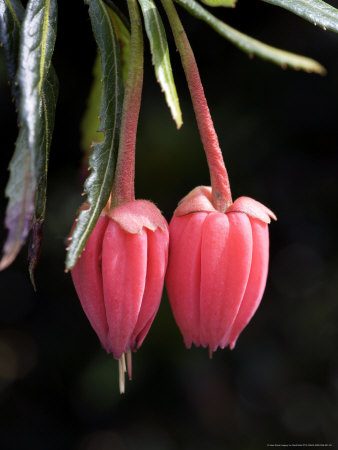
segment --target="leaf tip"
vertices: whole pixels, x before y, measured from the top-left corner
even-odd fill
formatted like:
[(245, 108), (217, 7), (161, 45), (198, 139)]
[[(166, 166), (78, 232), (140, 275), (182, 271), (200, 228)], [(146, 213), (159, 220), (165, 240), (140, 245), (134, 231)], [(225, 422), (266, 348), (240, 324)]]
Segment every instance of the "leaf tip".
[(307, 70), (307, 73), (314, 73), (318, 74), (322, 76), (326, 76), (327, 74), (327, 69), (325, 67), (318, 63), (316, 63), (313, 67)]
[(2, 271), (8, 267), (13, 262), (14, 258), (7, 257), (9, 256), (5, 254), (1, 259), (0, 262), (0, 271)]
[(183, 123), (183, 122), (181, 115), (178, 119), (177, 117), (175, 121), (177, 130), (178, 130), (182, 127)]
[(326, 76), (327, 75), (327, 71), (325, 67), (321, 66), (319, 71), (318, 74), (322, 76)]
[(34, 274), (34, 267), (31, 266), (31, 263), (29, 266), (29, 274), (31, 283), (35, 292), (37, 292), (37, 290)]
[(21, 248), (22, 244), (21, 243), (17, 243), (12, 246), (11, 246), (9, 250), (7, 249), (5, 244), (5, 249), (0, 261), (0, 271), (2, 271), (9, 267), (14, 261), (16, 258)]
[(65, 267), (64, 272), (67, 273), (73, 268), (74, 264), (72, 264), (72, 258), (71, 258), (69, 253), (67, 250), (67, 254), (65, 263)]

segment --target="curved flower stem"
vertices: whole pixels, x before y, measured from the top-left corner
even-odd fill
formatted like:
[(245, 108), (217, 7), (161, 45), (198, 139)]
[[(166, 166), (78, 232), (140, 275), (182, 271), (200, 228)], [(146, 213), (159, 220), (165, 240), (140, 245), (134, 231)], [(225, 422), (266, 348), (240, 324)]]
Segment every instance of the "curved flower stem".
[(213, 205), (218, 211), (225, 212), (228, 207), (232, 204), (232, 200), (229, 181), (222, 154), (212, 120), (205, 96), (198, 69), (193, 52), (172, 0), (161, 0), (171, 26), (177, 48), (179, 52), (189, 88), (197, 121), (200, 134), (208, 163), (210, 174), (212, 190), (212, 201)]
[(136, 0), (127, 0), (131, 24), (130, 58), (126, 83), (123, 105), (119, 147), (114, 181), (113, 186), (111, 208), (115, 207), (135, 199), (134, 187), (135, 169), (135, 147), (143, 81), (143, 41), (142, 24), (138, 7)]

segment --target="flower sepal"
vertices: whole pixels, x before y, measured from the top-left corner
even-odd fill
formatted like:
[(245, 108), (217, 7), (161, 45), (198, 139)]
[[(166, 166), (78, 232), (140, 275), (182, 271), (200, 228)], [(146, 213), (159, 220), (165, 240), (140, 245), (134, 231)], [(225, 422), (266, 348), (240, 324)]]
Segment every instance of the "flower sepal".
[[(212, 203), (212, 188), (209, 186), (199, 186), (195, 188), (180, 201), (174, 213), (174, 216), (179, 217), (198, 212), (204, 212), (208, 213), (217, 211)], [(269, 209), (258, 201), (248, 197), (242, 196), (237, 199), (226, 209), (225, 213), (239, 212), (245, 214), (250, 217), (261, 221), (265, 223), (270, 223), (272, 219), (277, 220), (275, 214)]]
[(119, 225), (125, 232), (132, 234), (140, 234), (143, 228), (146, 228), (154, 232), (158, 227), (163, 231), (167, 230), (168, 226), (166, 221), (157, 207), (149, 201), (145, 200), (134, 200), (119, 206), (118, 206), (109, 211), (105, 215), (107, 216)]
[(259, 202), (251, 198), (243, 196), (236, 199), (234, 203), (227, 209), (226, 213), (236, 212), (243, 213), (250, 217), (261, 221), (268, 224), (272, 221), (270, 219), (277, 220), (277, 218), (273, 212), (268, 208)]

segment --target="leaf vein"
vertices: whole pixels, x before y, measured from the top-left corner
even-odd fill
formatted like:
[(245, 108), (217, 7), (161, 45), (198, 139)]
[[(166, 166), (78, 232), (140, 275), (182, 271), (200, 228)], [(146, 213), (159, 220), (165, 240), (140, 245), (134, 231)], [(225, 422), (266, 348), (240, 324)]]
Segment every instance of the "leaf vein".
[[(77, 246), (79, 250), (82, 246), (84, 241), (87, 237), (87, 233), (88, 233), (91, 227), (92, 223), (95, 219), (100, 205), (100, 200), (103, 194), (103, 188), (107, 180), (111, 161), (113, 157), (113, 151), (112, 151), (115, 139), (116, 125), (111, 128), (113, 135), (111, 141), (111, 145), (109, 150), (107, 149), (109, 156), (104, 173), (103, 179), (102, 183), (98, 184), (97, 185), (99, 188), (98, 201), (97, 201), (92, 214), (79, 240)], [(110, 17), (104, 5), (103, 4), (102, 0), (99, 0), (99, 3), (103, 12), (107, 19), (109, 26), (110, 33), (112, 37), (112, 41), (115, 46), (115, 36)], [(111, 52), (114, 60), (115, 81), (118, 77), (117, 68), (117, 54), (116, 50)], [(118, 87), (116, 82), (115, 84), (115, 96), (117, 99), (118, 93)], [(115, 118), (117, 113), (118, 107), (117, 102), (115, 102)], [(84, 211), (85, 214), (88, 211)], [(93, 207), (93, 205), (90, 206)]]
[(21, 28), (21, 25), (17, 16), (15, 13), (15, 12), (11, 3), (10, 0), (5, 0), (6, 3), (13, 17), (13, 18), (17, 24), (18, 27)]
[(49, 12), (50, 10), (50, 0), (46, 0), (43, 23), (42, 35), (41, 44), (41, 53), (40, 70), (39, 91), (41, 93), (43, 81), (44, 79), (45, 65), (46, 55), (46, 46), (48, 31)]

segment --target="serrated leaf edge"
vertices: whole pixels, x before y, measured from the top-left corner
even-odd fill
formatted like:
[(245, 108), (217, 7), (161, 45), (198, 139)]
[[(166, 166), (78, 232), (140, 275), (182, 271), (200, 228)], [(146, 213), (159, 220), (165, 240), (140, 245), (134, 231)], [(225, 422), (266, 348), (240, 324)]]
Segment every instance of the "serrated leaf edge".
[[(155, 21), (158, 32), (161, 48), (163, 55), (167, 55), (167, 58), (164, 58), (164, 66), (163, 73), (167, 73), (167, 78), (172, 81), (169, 83), (165, 82), (166, 74), (162, 78), (161, 71), (161, 66), (157, 66), (155, 60), (151, 36), (149, 34), (148, 27), (146, 23), (146, 29), (152, 53), (152, 60), (155, 70), (157, 80), (160, 84), (171, 113), (172, 117), (176, 123), (178, 130), (183, 124), (181, 111), (172, 71), (169, 54), (168, 45), (166, 46), (162, 38), (160, 17), (155, 5), (152, 0), (146, 0), (154, 6), (148, 9), (151, 13)], [(145, 18), (145, 13), (142, 1), (139, 1), (144, 18)], [(164, 86), (168, 84), (170, 91), (170, 96)], [(172, 97), (173, 101), (170, 101)]]
[[(77, 244), (75, 248), (72, 247), (73, 239), (70, 243), (66, 261), (66, 270), (72, 269), (75, 265), (78, 257), (79, 257), (83, 250), (92, 228), (94, 227), (101, 211), (101, 206), (98, 214), (100, 200), (103, 196), (102, 192), (104, 183), (108, 176), (108, 170), (109, 164), (107, 163), (107, 168), (104, 173), (103, 182), (101, 186), (99, 196), (93, 211), (93, 206), (89, 201), (90, 194), (87, 190), (85, 184), (85, 191), (89, 205), (89, 210), (81, 211), (76, 225), (74, 228), (72, 235), (76, 232), (81, 218), (85, 215), (90, 215), (84, 230), (81, 234), (81, 237), (77, 240)], [(104, 13), (108, 20), (110, 30), (113, 37), (113, 42), (115, 42), (115, 36), (112, 23), (107, 10), (102, 0), (97, 0), (104, 12)], [(116, 125), (113, 132), (113, 137), (109, 153), (108, 163), (114, 158), (113, 152), (114, 140), (115, 142)], [(118, 75), (117, 68), (118, 67), (117, 60), (117, 52), (114, 52), (114, 58), (115, 62), (114, 66), (116, 73), (116, 80)], [(118, 108), (117, 101), (115, 104), (115, 117), (117, 116)], [(116, 82), (115, 87), (115, 94), (117, 94), (118, 86)], [(100, 128), (98, 131), (105, 133), (105, 131)], [(90, 179), (91, 175), (88, 176), (86, 183)], [(103, 145), (104, 141), (97, 144), (98, 145)]]
[[(320, 2), (320, 5), (315, 3), (312, 1), (300, 0), (296, 0), (300, 3), (303, 3), (305, 8), (308, 7), (309, 14), (302, 14), (297, 7), (294, 9), (283, 4), (279, 1), (269, 0), (262, 0), (265, 2), (282, 8), (287, 10), (300, 17), (312, 23), (316, 26), (319, 25), (323, 26), (324, 30), (328, 29), (333, 32), (338, 32), (338, 17), (336, 18), (330, 14), (334, 12), (338, 15), (338, 10), (331, 5), (327, 3), (317, 0), (315, 1)], [(327, 23), (324, 26), (324, 22), (320, 18), (316, 20), (311, 14), (311, 8), (317, 9), (322, 14), (326, 16), (326, 20), (332, 20), (336, 22), (336, 29)]]
[[(267, 60), (276, 64), (283, 68), (290, 67), (296, 70), (302, 69), (308, 72), (314, 72), (322, 75), (326, 75), (326, 69), (318, 62), (310, 58), (273, 47), (249, 36), (231, 27), (227, 24), (219, 19), (194, 0), (176, 0), (174, 1), (198, 19), (202, 20), (214, 29), (218, 34), (227, 39), (250, 56), (256, 55), (261, 58)], [(278, 53), (279, 58), (275, 57)]]

